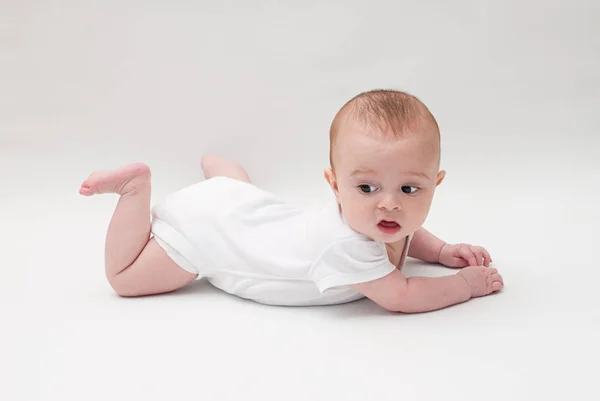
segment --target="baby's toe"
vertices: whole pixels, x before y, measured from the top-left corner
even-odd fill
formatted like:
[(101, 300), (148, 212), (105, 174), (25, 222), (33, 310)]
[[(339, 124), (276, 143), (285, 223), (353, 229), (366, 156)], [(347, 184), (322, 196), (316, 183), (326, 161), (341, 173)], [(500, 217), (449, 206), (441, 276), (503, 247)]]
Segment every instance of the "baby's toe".
[(81, 186), (79, 190), (79, 192), (81, 195), (90, 196), (94, 194), (94, 192), (92, 188), (90, 188), (90, 185), (89, 185), (86, 180)]

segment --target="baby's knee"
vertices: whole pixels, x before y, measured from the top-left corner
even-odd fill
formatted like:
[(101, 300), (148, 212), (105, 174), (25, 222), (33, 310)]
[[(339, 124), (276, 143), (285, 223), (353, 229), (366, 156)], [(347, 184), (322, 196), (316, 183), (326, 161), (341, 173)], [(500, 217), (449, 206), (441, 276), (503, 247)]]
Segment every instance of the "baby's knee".
[(129, 293), (128, 289), (124, 285), (122, 281), (124, 281), (119, 279), (118, 280), (118, 275), (116, 276), (111, 276), (107, 275), (107, 279), (110, 285), (116, 293), (120, 296), (132, 296)]
[(107, 275), (107, 279), (110, 285), (117, 294), (122, 297), (134, 297), (144, 295), (138, 290), (141, 290), (137, 286), (125, 277), (119, 274), (115, 275)]

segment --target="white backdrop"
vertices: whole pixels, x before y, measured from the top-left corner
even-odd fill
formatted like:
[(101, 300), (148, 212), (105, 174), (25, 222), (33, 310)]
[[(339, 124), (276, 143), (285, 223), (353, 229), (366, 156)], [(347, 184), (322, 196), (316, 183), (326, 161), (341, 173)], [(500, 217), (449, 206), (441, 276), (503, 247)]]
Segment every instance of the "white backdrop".
[[(596, 381), (600, 327), (599, 274), (596, 226), (600, 221), (598, 209), (600, 68), (600, 4), (596, 1), (292, 1), (0, 1), (0, 285), (0, 400), (242, 399), (465, 400), (599, 399)], [(375, 88), (405, 89), (421, 98), (435, 114), (442, 131), (442, 166), (449, 174), (438, 190), (426, 227), (448, 242), (470, 242), (487, 247), (507, 283), (503, 293), (425, 315), (396, 315), (383, 312), (368, 300), (341, 306), (317, 308), (277, 308), (234, 299), (199, 281), (174, 294), (125, 300), (113, 294), (103, 275), (103, 240), (117, 197), (79, 197), (79, 184), (93, 171), (142, 160), (153, 168), (154, 203), (170, 192), (202, 179), (199, 160), (208, 151), (240, 161), (257, 185), (300, 203), (322, 202), (331, 196), (321, 173), (328, 163), (328, 126), (339, 107), (356, 93)], [(453, 271), (410, 261), (408, 274), (440, 275)]]

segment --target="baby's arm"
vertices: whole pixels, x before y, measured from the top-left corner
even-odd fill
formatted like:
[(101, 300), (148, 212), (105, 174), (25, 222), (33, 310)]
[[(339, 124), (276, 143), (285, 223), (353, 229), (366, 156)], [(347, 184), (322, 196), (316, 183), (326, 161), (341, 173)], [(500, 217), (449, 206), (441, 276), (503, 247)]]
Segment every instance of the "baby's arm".
[(469, 266), (457, 274), (441, 277), (412, 277), (406, 278), (400, 271), (396, 270), (382, 278), (368, 282), (352, 285), (356, 290), (389, 311), (408, 313), (426, 312), (444, 308), (448, 306), (464, 302), (473, 297), (484, 296), (501, 289), (503, 285), (502, 279), (495, 269), (478, 266)]
[(438, 263), (441, 250), (446, 243), (422, 227), (415, 232), (409, 246), (408, 256), (414, 258), (430, 263)]

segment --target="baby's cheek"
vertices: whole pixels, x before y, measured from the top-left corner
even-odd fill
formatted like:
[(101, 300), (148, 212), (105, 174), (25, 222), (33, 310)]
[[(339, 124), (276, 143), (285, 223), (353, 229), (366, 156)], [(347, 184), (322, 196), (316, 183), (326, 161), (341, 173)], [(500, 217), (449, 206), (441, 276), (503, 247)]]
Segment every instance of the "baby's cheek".
[(365, 221), (368, 215), (368, 208), (360, 202), (348, 202), (346, 210), (347, 218), (355, 226), (359, 226), (364, 225), (364, 221)]
[(356, 222), (359, 218), (360, 220), (361, 212), (361, 207), (354, 202), (347, 202), (346, 207), (346, 212), (348, 216), (347, 218), (353, 220), (351, 221)]
[(413, 214), (413, 218), (415, 219), (415, 223), (420, 226), (426, 221), (429, 212), (429, 208), (427, 207), (421, 207), (416, 210)]
[(369, 213), (371, 213), (372, 209), (369, 205), (364, 202), (360, 202), (360, 203), (356, 205), (355, 210), (356, 208), (356, 213), (359, 215), (362, 220), (368, 219)]

